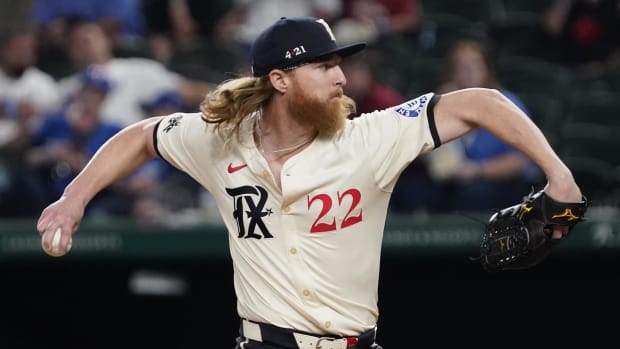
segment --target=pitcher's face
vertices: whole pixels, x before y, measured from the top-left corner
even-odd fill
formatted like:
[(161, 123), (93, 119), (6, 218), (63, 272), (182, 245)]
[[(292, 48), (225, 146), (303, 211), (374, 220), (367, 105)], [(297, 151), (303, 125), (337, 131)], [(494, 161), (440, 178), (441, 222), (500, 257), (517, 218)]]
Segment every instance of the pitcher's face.
[(325, 61), (310, 63), (295, 69), (289, 73), (291, 77), (291, 88), (287, 97), (287, 103), (290, 113), (301, 123), (311, 125), (322, 135), (332, 135), (343, 127), (349, 112), (343, 108), (343, 98), (349, 98), (343, 95), (343, 88), (346, 83), (346, 79), (339, 65), (341, 59), (336, 56)]

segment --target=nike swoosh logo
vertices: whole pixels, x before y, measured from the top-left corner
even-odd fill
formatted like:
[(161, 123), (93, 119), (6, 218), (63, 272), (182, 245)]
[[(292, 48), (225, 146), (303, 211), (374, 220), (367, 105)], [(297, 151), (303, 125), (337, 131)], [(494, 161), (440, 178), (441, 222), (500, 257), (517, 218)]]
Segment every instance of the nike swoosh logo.
[(244, 164), (237, 166), (233, 166), (232, 163), (229, 163), (227, 170), (229, 174), (235, 173), (236, 172), (248, 166), (246, 165), (248, 164)]

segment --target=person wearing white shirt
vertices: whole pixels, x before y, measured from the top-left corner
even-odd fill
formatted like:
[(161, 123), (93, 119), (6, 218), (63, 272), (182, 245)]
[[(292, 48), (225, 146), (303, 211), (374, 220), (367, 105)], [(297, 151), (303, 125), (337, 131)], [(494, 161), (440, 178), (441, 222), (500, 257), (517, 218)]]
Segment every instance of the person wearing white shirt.
[[(102, 72), (111, 83), (111, 89), (103, 105), (102, 116), (105, 121), (111, 121), (121, 125), (127, 125), (143, 119), (148, 116), (141, 107), (142, 104), (153, 99), (164, 92), (173, 90), (178, 92), (187, 106), (197, 106), (211, 87), (210, 83), (192, 80), (170, 70), (165, 66), (153, 59), (137, 57), (114, 57), (112, 48), (103, 31), (96, 23), (76, 23), (70, 32), (69, 43), (69, 54), (75, 65), (81, 69), (93, 64), (99, 65)], [(60, 80), (61, 89), (64, 95), (69, 96), (79, 87), (79, 78), (77, 74)]]
[(15, 137), (27, 136), (28, 130), (35, 126), (45, 114), (52, 111), (60, 105), (60, 97), (56, 81), (47, 73), (35, 67), (36, 53), (36, 40), (33, 33), (26, 31), (17, 31), (0, 35), (0, 146), (15, 141)]

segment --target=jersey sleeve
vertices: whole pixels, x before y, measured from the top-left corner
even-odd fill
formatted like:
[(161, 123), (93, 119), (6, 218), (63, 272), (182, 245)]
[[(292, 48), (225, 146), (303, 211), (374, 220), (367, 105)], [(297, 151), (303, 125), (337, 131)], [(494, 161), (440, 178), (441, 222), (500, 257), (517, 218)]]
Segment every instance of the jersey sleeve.
[(209, 162), (208, 157), (211, 152), (212, 144), (208, 140), (214, 136), (208, 128), (206, 124), (201, 118), (199, 113), (175, 113), (162, 118), (155, 128), (153, 134), (153, 141), (154, 147), (159, 157), (163, 159), (179, 170), (187, 173), (201, 182), (205, 181)]
[(399, 175), (415, 158), (440, 146), (441, 142), (436, 129), (433, 108), (441, 96), (429, 93), (390, 108), (365, 115), (359, 118), (359, 129), (363, 134), (361, 138), (363, 143), (362, 147), (367, 153), (370, 162), (375, 170), (377, 183), (382, 187), (391, 189)]

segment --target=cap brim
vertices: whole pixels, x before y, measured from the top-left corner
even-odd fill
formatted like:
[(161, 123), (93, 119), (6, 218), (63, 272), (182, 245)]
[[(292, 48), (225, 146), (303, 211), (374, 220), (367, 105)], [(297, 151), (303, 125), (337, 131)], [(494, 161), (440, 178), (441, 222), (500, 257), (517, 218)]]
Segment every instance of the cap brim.
[(340, 56), (341, 58), (345, 58), (353, 55), (365, 49), (367, 45), (366, 43), (356, 43), (358, 44), (353, 44), (339, 47), (329, 51), (321, 54), (312, 60), (319, 60), (328, 56), (335, 55), (333, 54)]

